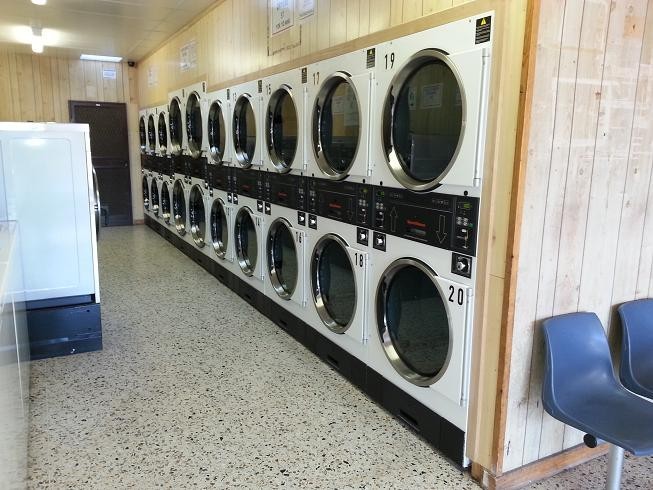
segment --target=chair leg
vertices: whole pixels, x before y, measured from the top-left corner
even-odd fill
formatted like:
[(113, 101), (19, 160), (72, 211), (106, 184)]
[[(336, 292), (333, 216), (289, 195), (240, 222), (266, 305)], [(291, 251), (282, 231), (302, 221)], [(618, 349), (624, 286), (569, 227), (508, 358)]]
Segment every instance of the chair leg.
[(609, 448), (608, 465), (608, 472), (606, 486), (606, 490), (619, 490), (621, 481), (624, 453), (624, 449), (618, 446), (611, 444)]

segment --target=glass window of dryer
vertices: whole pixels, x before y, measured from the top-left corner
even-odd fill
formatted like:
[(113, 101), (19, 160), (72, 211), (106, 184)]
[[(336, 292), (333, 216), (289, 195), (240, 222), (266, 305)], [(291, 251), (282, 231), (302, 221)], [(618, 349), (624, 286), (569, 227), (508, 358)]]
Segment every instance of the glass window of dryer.
[(228, 242), (228, 230), (227, 217), (223, 201), (217, 198), (212, 204), (210, 216), (210, 224), (212, 244), (214, 250), (220, 258), (225, 258), (227, 252)]
[(433, 188), (446, 174), (453, 163), (462, 137), (464, 122), (464, 98), (458, 75), (442, 53), (436, 50), (430, 49), (417, 53), (399, 72), (393, 80), (384, 106), (383, 137), (386, 154), (393, 174), (407, 188), (415, 190), (427, 190)]
[(151, 204), (151, 210), (154, 215), (158, 217), (159, 213), (159, 199), (158, 184), (156, 178), (152, 178), (151, 185), (151, 201), (150, 206)]
[(318, 165), (323, 172), (332, 177), (344, 177), (352, 166), (358, 149), (360, 138), (360, 108), (357, 95), (352, 83), (346, 75), (341, 73), (336, 73), (327, 79), (322, 86), (316, 99), (313, 114), (313, 143)]
[(167, 127), (166, 120), (164, 112), (160, 112), (158, 119), (158, 137), (160, 152), (164, 156), (167, 152), (168, 139), (167, 132)]
[(233, 135), (236, 158), (241, 166), (247, 167), (251, 166), (256, 147), (256, 125), (255, 116), (250, 99), (247, 95), (241, 95), (238, 99), (235, 105), (233, 117)]
[(294, 160), (297, 148), (298, 138), (298, 118), (295, 104), (289, 89), (284, 86), (274, 92), (269, 102), (267, 110), (266, 127), (266, 134), (268, 151), (272, 162), (276, 169), (280, 172), (284, 172), (289, 170)]
[(161, 198), (160, 202), (161, 206), (161, 215), (165, 223), (169, 224), (171, 216), (171, 207), (169, 189), (167, 183), (164, 181), (161, 185)]
[(142, 181), (142, 187), (143, 203), (145, 210), (149, 209), (149, 188), (147, 178), (146, 176), (143, 176)]
[(206, 220), (203, 191), (199, 185), (194, 185), (190, 191), (189, 200), (189, 221), (191, 229), (191, 235), (195, 244), (200, 248), (205, 245), (205, 238)]
[(148, 135), (148, 148), (152, 155), (155, 151), (156, 145), (156, 133), (154, 117), (152, 114), (148, 118), (147, 137)]
[(427, 386), (435, 382), (444, 372), (450, 356), (450, 331), (445, 299), (437, 285), (435, 273), (422, 263), (412, 259), (400, 259), (392, 264), (384, 273), (382, 281), (377, 292), (376, 304), (379, 335), (387, 356), (394, 367), (404, 378), (419, 386)]
[(288, 299), (293, 295), (297, 284), (299, 270), (298, 266), (297, 253), (293, 236), (290, 225), (285, 219), (279, 218), (272, 223), (268, 235), (268, 245), (267, 250), (268, 268), (271, 282), (276, 292), (281, 298)]
[(311, 267), (312, 289), (313, 296), (317, 311), (321, 319), (329, 329), (337, 333), (342, 333), (346, 331), (354, 317), (356, 302), (356, 286), (354, 272), (344, 241), (335, 235), (326, 235), (316, 243), (313, 255)]
[(139, 133), (140, 147), (141, 153), (145, 153), (147, 148), (147, 139), (146, 141), (147, 135), (145, 121), (145, 117), (140, 117), (139, 120)]
[(182, 115), (178, 98), (173, 98), (170, 104), (169, 111), (169, 126), (170, 140), (172, 148), (172, 153), (178, 156), (181, 152), (182, 138)]
[(224, 156), (226, 141), (226, 135), (223, 112), (221, 105), (218, 101), (214, 101), (209, 109), (208, 122), (208, 138), (210, 150), (210, 156), (215, 163), (221, 164)]
[(256, 267), (258, 256), (258, 242), (255, 224), (252, 218), (251, 211), (247, 208), (241, 208), (236, 217), (235, 234), (237, 255), (240, 267), (247, 276), (252, 276)]
[(184, 188), (181, 181), (177, 180), (173, 187), (173, 217), (176, 230), (180, 235), (184, 235), (186, 232), (186, 202)]
[(188, 148), (193, 158), (200, 157), (203, 138), (202, 118), (200, 100), (198, 95), (196, 92), (192, 92), (187, 99), (186, 110), (186, 125)]

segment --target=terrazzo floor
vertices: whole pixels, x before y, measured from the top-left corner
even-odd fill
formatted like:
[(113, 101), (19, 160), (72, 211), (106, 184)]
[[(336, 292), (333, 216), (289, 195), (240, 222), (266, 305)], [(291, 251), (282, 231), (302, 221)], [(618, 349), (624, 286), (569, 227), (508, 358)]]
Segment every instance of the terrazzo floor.
[[(272, 323), (152, 231), (143, 226), (103, 229), (99, 246), (104, 351), (33, 362), (29, 454), (29, 488), (73, 488), (86, 489), (133, 488), (395, 488), (461, 489), (478, 488), (467, 472), (461, 472), (410, 431)], [(605, 461), (598, 460), (536, 485), (531, 488), (600, 488), (604, 482)], [(653, 488), (653, 459), (626, 459), (625, 488)]]

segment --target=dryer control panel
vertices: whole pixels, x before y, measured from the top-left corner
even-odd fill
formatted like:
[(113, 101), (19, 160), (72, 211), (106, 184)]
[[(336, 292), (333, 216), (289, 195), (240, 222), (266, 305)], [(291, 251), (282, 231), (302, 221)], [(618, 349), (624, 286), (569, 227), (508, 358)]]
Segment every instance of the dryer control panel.
[(418, 194), (407, 190), (381, 187), (374, 187), (374, 217), (373, 228), (385, 233), (441, 248), (475, 256), (478, 219), (479, 198), (435, 193)]
[(222, 165), (207, 164), (207, 180), (212, 188), (227, 191), (231, 191), (231, 168)]
[(170, 163), (169, 159), (163, 156), (160, 156), (156, 155), (158, 156), (154, 156), (156, 171), (161, 174), (164, 174), (169, 175), (168, 173), (170, 170)]
[(360, 184), (352, 182), (334, 181), (323, 179), (308, 178), (308, 212), (316, 215), (335, 220), (364, 227), (371, 227), (371, 212), (373, 199), (372, 192), (372, 186), (367, 184)]
[(263, 199), (263, 195), (264, 173), (256, 170), (247, 170), (238, 168), (234, 168), (232, 178), (232, 191), (239, 195), (247, 196), (258, 200)]
[(187, 175), (187, 171), (185, 159), (184, 155), (172, 155), (172, 164), (174, 172), (175, 173), (183, 175)]
[(200, 179), (207, 180), (206, 168), (208, 164), (206, 157), (194, 158), (186, 156), (186, 160), (187, 174), (191, 177)]
[(288, 174), (266, 173), (266, 177), (264, 183), (264, 200), (271, 203), (293, 209), (306, 211), (306, 179), (300, 176)]

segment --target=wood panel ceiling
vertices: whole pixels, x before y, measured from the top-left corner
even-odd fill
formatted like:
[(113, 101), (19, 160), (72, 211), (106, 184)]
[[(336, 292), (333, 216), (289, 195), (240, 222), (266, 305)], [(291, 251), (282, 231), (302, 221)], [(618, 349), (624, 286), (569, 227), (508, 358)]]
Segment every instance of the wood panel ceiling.
[(139, 60), (216, 1), (212, 0), (49, 0), (45, 6), (33, 5), (30, 0), (3, 0), (0, 12), (0, 45), (21, 52), (30, 52), (31, 26), (42, 26), (46, 54), (62, 56), (78, 57), (82, 53), (121, 56), (127, 60)]

